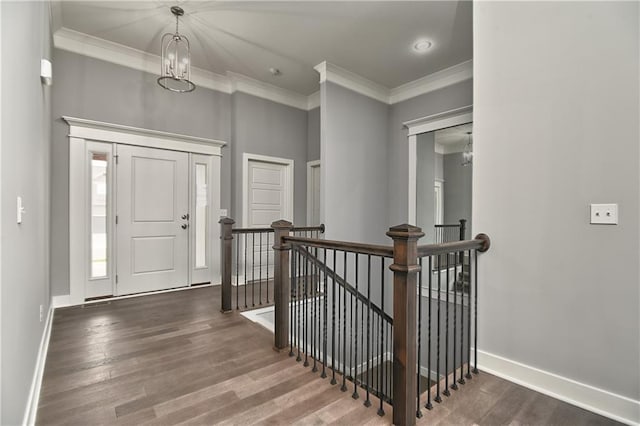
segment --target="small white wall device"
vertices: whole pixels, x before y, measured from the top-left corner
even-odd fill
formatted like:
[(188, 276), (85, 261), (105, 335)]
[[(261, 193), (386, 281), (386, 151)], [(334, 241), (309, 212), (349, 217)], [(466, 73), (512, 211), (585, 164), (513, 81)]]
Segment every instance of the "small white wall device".
[(41, 59), (41, 73), (40, 73), (42, 85), (51, 86), (52, 84), (52, 64), (49, 60), (45, 59)]

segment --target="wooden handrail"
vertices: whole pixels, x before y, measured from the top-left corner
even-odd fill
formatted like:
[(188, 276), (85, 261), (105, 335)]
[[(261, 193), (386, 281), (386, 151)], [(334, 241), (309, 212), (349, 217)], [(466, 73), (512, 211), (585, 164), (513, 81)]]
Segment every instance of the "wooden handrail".
[(484, 252), (488, 250), (490, 246), (490, 238), (485, 234), (478, 234), (475, 239), (471, 240), (459, 241), (451, 242), (447, 243), (433, 244), (418, 246), (418, 257), (425, 257), (433, 255), (438, 255), (442, 254), (455, 253), (468, 250), (477, 250), (481, 252)]
[(291, 244), (338, 250), (361, 254), (368, 254), (392, 258), (393, 256), (393, 246), (376, 245), (332, 240), (319, 240), (311, 238), (289, 236), (284, 238), (284, 241)]
[[(274, 229), (270, 227), (268, 228), (233, 228), (232, 231), (233, 234), (258, 233), (263, 233), (268, 232), (273, 233)], [(321, 233), (325, 233), (325, 228), (324, 223), (316, 226), (309, 226), (295, 227), (291, 229), (291, 233), (292, 232), (319, 231)]]

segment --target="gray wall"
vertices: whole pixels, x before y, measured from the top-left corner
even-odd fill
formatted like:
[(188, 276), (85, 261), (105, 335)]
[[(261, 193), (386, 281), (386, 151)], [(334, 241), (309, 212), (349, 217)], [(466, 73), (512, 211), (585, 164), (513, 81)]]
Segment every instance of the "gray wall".
[(388, 106), (382, 103), (329, 82), (321, 83), (321, 159), (323, 166), (321, 172), (321, 221), (327, 225), (326, 238), (373, 243), (381, 243), (390, 244), (390, 239), (384, 234), (388, 229), (386, 196), (387, 182), (387, 166)]
[(390, 106), (389, 125), (389, 141), (387, 165), (389, 173), (387, 201), (388, 207), (388, 222), (390, 226), (408, 222), (408, 154), (407, 131), (401, 123), (411, 120), (473, 104), (472, 96), (473, 86), (472, 79), (461, 82)]
[[(154, 75), (80, 55), (55, 49), (53, 64), (54, 81), (52, 99), (53, 130), (52, 134), (51, 213), (51, 282), (53, 295), (69, 294), (69, 255), (68, 200), (69, 171), (68, 126), (60, 117), (64, 115), (157, 130), (230, 141), (230, 95), (200, 87), (190, 94), (176, 94), (162, 89), (158, 86)], [(230, 195), (230, 148), (223, 148), (221, 200), (221, 208), (231, 208)]]
[(432, 243), (434, 236), (434, 226), (435, 222), (434, 211), (434, 184), (436, 173), (435, 132), (418, 134), (416, 148), (417, 157), (416, 172), (416, 226), (421, 227), (425, 235), (420, 241), (421, 244)]
[(435, 153), (435, 178), (440, 180), (444, 180), (444, 155), (439, 153)]
[(307, 132), (307, 161), (320, 160), (321, 155), (320, 152), (320, 107), (308, 111)]
[[(2, 148), (0, 190), (2, 203), (1, 292), (1, 382), (1, 425), (13, 425), (22, 423), (44, 325), (39, 319), (40, 306), (44, 308), (45, 318), (49, 307), (49, 267), (48, 263), (49, 233), (49, 183), (51, 109), (51, 89), (40, 84), (40, 58), (51, 58), (51, 43), (48, 2), (1, 2), (2, 78)], [(22, 196), (26, 213), (21, 225), (16, 224), (16, 196)]]
[[(479, 349), (640, 401), (639, 234), (640, 162), (639, 153), (639, 4), (635, 2), (569, 2), (531, 3), (475, 2), (474, 6), (474, 190), (473, 217), (475, 230), (488, 233), (492, 240), (491, 250), (480, 258)], [(589, 225), (589, 203), (619, 203), (619, 226)]]
[(287, 106), (240, 92), (235, 92), (232, 96), (232, 179), (231, 195), (234, 217), (239, 226), (242, 220), (242, 154), (247, 153), (280, 157), (294, 160), (294, 223), (306, 224), (306, 173), (307, 151), (307, 112), (302, 110)]
[(455, 224), (461, 219), (467, 219), (467, 229), (466, 238), (471, 238), (472, 194), (472, 165), (462, 166), (463, 158), (463, 153), (453, 153), (444, 155), (443, 165), (444, 177), (444, 222), (447, 224)]

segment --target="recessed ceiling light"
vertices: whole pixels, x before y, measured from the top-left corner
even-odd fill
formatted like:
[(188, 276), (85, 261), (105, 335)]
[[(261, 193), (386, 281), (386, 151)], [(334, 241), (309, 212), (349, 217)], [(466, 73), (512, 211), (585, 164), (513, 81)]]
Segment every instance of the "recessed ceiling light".
[(270, 73), (274, 76), (278, 76), (282, 74), (280, 70), (277, 68), (271, 67), (269, 70)]
[(425, 40), (422, 40), (415, 42), (413, 46), (413, 49), (418, 52), (424, 52), (431, 48), (433, 44), (431, 41)]

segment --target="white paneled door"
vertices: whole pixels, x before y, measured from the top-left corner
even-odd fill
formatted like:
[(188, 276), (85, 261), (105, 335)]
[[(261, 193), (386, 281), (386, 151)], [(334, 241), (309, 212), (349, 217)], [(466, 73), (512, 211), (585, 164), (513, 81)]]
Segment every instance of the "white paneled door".
[(189, 285), (189, 158), (188, 153), (123, 145), (119, 145), (117, 151), (118, 158), (116, 187), (117, 191), (117, 272), (116, 295), (121, 295), (180, 287)]

